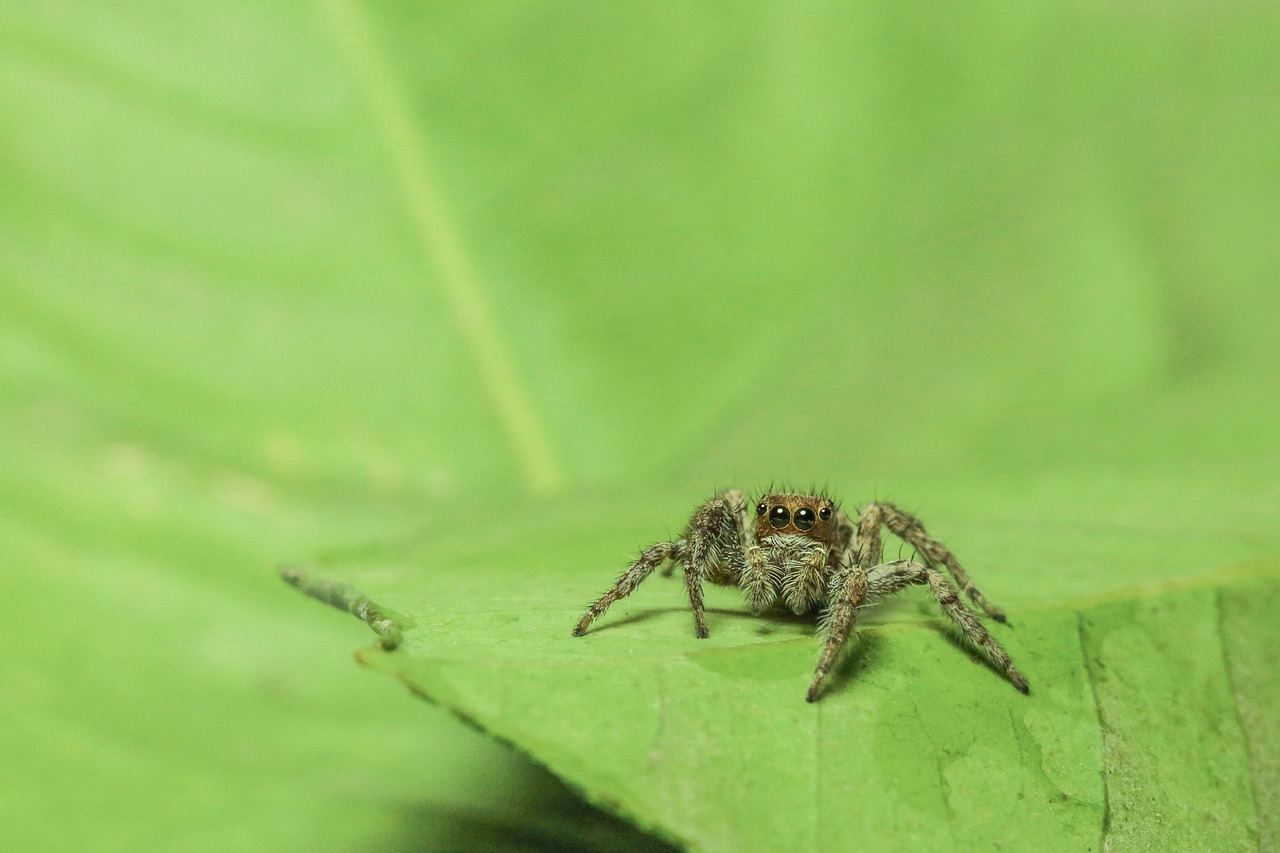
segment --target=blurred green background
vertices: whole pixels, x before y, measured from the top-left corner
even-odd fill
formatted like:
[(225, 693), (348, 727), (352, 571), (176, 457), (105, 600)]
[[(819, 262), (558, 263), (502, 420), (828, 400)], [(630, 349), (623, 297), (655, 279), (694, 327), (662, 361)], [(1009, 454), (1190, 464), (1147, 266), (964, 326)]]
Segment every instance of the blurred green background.
[(0, 7), (0, 590), (6, 605), (0, 661), (0, 847), (62, 849), (463, 849), (485, 843), (537, 849), (643, 844), (579, 806), (542, 772), (349, 661), (368, 630), (300, 599), (273, 576), (276, 563), (482, 511), (492, 526), (509, 507), (586, 498), (627, 513), (645, 495), (688, 506), (719, 484), (827, 481), (854, 503), (881, 489), (929, 498), (933, 482), (1033, 497), (1061, 482), (1102, 506), (1115, 483), (1151, 483), (1157, 510), (1171, 494), (1242, 537), (1236, 556), (1276, 554), (1280, 343), (1280, 6), (1266, 3), (652, 3), (624, 8), (592, 3), (18, 3)]

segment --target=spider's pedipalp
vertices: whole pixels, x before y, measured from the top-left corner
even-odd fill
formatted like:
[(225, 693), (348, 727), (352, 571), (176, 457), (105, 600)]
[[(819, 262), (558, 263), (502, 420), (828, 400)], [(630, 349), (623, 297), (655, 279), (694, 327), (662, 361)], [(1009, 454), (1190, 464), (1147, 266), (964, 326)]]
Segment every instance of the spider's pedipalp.
[(781, 581), (781, 569), (771, 564), (764, 549), (760, 545), (753, 544), (745, 550), (743, 567), (739, 583), (749, 608), (754, 615), (759, 615), (774, 603), (778, 586)]
[(827, 548), (813, 547), (813, 543), (806, 543), (806, 547), (794, 550), (787, 557), (784, 566), (781, 596), (787, 607), (796, 615), (802, 615), (814, 606), (825, 602), (827, 584), (829, 553)]

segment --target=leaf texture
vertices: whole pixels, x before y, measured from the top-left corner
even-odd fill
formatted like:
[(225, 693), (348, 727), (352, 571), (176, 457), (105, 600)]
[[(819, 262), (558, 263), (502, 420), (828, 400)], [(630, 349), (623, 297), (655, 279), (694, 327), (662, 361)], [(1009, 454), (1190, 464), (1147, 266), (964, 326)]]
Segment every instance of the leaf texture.
[[(0, 9), (0, 594), (7, 603), (0, 715), (0, 849), (616, 849), (797, 847), (1138, 849), (1277, 846), (1276, 598), (1279, 255), (1277, 11), (1270, 6), (876, 5), (380, 3), (18, 3)], [(1015, 620), (998, 634), (1033, 682), (1027, 700), (948, 640), (927, 600), (909, 595), (874, 610), (829, 695), (812, 708), (800, 698), (816, 651), (809, 621), (747, 617), (732, 590), (712, 595), (712, 638), (695, 642), (678, 585), (654, 578), (581, 640), (568, 627), (639, 546), (676, 532), (693, 505), (719, 486), (779, 481), (830, 486), (850, 504), (889, 497), (917, 511)], [(266, 567), (316, 553), (299, 585), (378, 617), (380, 649), (360, 657), (545, 765), (589, 799), (662, 835), (662, 842), (583, 804), (544, 770), (346, 664), (358, 628), (299, 604)]]
[[(559, 542), (551, 532), (564, 507), (529, 520), (543, 534), (531, 542), (442, 545), (447, 530), (422, 549), (401, 543), (384, 551), (320, 562), (305, 578), (314, 595), (329, 575), (357, 584), (376, 601), (396, 603), (404, 636), (394, 649), (365, 651), (360, 658), (497, 737), (515, 744), (598, 802), (677, 842), (702, 850), (847, 849), (852, 839), (872, 837), (889, 849), (1140, 849), (1194, 846), (1214, 838), (1231, 847), (1254, 848), (1276, 809), (1267, 750), (1274, 748), (1275, 728), (1255, 716), (1272, 704), (1274, 685), (1238, 681), (1236, 669), (1269, 673), (1275, 642), (1226, 644), (1226, 635), (1274, 637), (1273, 619), (1231, 603), (1280, 593), (1276, 562), (1242, 564), (1201, 575), (1176, 573), (1137, 588), (1114, 575), (1070, 598), (1046, 596), (1035, 586), (1039, 570), (1074, 559), (1127, 562), (1127, 548), (1105, 541), (1085, 548), (1055, 532), (1034, 532), (1037, 505), (1013, 535), (1036, 541), (1037, 566), (1008, 567), (1002, 576), (1015, 626), (997, 634), (1033, 684), (1025, 698), (953, 640), (923, 595), (876, 607), (836, 681), (814, 706), (803, 701), (817, 652), (813, 622), (788, 616), (751, 617), (734, 593), (710, 595), (711, 639), (695, 640), (681, 583), (653, 578), (580, 639), (568, 635), (583, 602), (609, 575), (582, 568), (603, 563), (616, 521), (582, 522)], [(601, 514), (575, 505), (573, 516)], [(990, 535), (970, 537), (979, 551)]]

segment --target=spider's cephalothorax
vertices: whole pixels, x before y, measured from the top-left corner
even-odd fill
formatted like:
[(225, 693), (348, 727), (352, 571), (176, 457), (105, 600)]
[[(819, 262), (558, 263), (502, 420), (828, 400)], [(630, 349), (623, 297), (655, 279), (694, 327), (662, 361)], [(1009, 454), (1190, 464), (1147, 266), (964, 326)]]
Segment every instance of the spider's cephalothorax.
[(799, 615), (825, 602), (827, 581), (840, 550), (836, 547), (840, 534), (835, 504), (826, 497), (772, 492), (761, 497), (754, 506), (755, 517), (749, 524), (743, 544), (743, 560), (737, 585), (742, 588), (752, 612), (758, 614), (776, 604), (783, 604)]
[[(852, 633), (858, 607), (913, 585), (927, 586), (940, 608), (970, 642), (1023, 693), (1029, 692), (1027, 682), (977, 616), (961, 601), (955, 586), (936, 568), (942, 564), (978, 608), (996, 621), (1005, 622), (1003, 613), (983, 597), (949, 549), (927, 535), (919, 520), (888, 503), (873, 503), (864, 508), (854, 522), (827, 496), (772, 491), (751, 504), (739, 490), (729, 488), (697, 508), (680, 537), (647, 547), (611, 588), (592, 604), (572, 632), (579, 637), (616, 600), (628, 595), (655, 569), (667, 561), (682, 566), (698, 638), (708, 637), (702, 597), (702, 581), (741, 587), (750, 610), (758, 614), (773, 606), (785, 606), (798, 615), (822, 607), (825, 636), (816, 672), (807, 694), (809, 702), (817, 698), (824, 679)], [(881, 529), (885, 527), (915, 548), (921, 560), (882, 561)]]

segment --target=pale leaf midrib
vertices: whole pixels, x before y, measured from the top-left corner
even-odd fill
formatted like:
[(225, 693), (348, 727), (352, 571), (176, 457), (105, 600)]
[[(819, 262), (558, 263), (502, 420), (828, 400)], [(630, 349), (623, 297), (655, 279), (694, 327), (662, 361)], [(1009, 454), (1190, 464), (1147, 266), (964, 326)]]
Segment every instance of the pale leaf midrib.
[(406, 209), (423, 252), (436, 268), (455, 322), (471, 353), (484, 388), (505, 433), (529, 491), (543, 495), (559, 492), (565, 478), (548, 440), (542, 422), (518, 380), (510, 354), (494, 320), (489, 300), (442, 194), (433, 177), (425, 136), (414, 120), (405, 95), (377, 45), (365, 12), (354, 0), (327, 0), (326, 4), (344, 52), (367, 98), (393, 163)]

